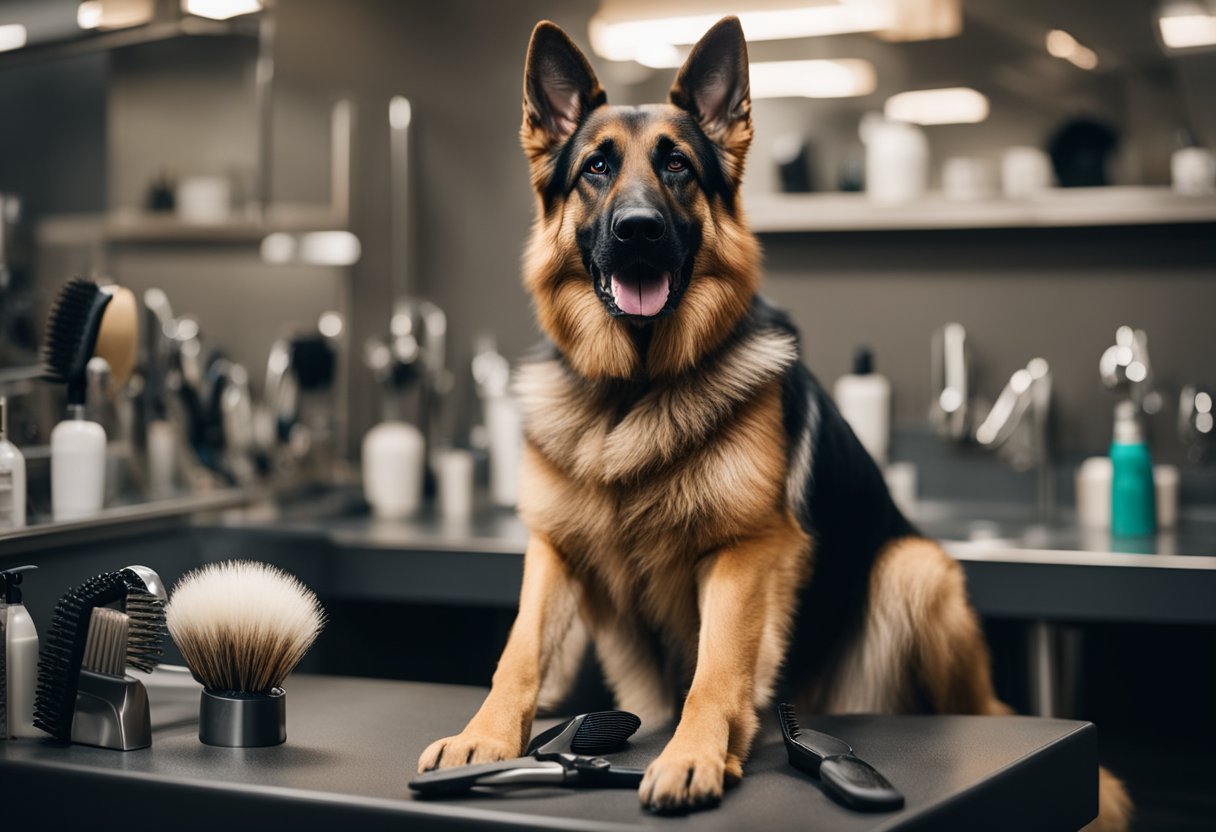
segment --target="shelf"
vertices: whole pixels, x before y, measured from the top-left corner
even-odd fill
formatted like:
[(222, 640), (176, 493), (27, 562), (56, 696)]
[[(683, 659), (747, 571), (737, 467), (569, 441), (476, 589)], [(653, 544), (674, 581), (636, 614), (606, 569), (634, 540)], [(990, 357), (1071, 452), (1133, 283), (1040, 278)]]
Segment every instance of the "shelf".
[(176, 20), (151, 22), (143, 25), (111, 31), (83, 32), (77, 36), (34, 44), (0, 54), (0, 69), (44, 61), (68, 58), (142, 44), (162, 41), (183, 37), (211, 36), (226, 37), (236, 36), (257, 38), (259, 21), (253, 16), (223, 21), (213, 20), (190, 16)]
[(1038, 196), (1018, 200), (954, 201), (935, 193), (915, 202), (891, 205), (874, 203), (861, 193), (763, 194), (750, 197), (745, 204), (753, 232), (764, 233), (1007, 228), (1039, 228), (1149, 225), (1216, 222), (1216, 195), (1193, 196), (1178, 194), (1167, 188), (1145, 187), (1110, 187), (1098, 188), (1053, 189)]
[(235, 218), (213, 223), (187, 222), (172, 214), (161, 215), (128, 213), (94, 214), (67, 214), (48, 217), (39, 224), (36, 237), (40, 244), (57, 245), (75, 245), (95, 243), (140, 244), (179, 244), (202, 243), (235, 244), (258, 244), (269, 234), (277, 232), (299, 233), (313, 231), (347, 230), (347, 219), (332, 212), (327, 207), (313, 210), (276, 211), (266, 220)]

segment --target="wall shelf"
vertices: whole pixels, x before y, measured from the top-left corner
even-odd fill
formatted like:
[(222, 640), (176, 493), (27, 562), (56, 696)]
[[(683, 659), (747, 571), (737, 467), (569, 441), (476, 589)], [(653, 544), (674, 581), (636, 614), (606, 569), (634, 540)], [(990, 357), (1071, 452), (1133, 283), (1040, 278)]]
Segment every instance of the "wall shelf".
[(1192, 196), (1157, 187), (1107, 187), (1099, 188), (1053, 189), (1026, 199), (997, 199), (982, 201), (955, 201), (934, 193), (914, 202), (895, 205), (876, 204), (860, 193), (758, 194), (747, 197), (745, 205), (753, 232), (770, 233), (1006, 228), (1041, 228), (1150, 225), (1192, 223), (1216, 223), (1216, 195)]
[(276, 232), (299, 233), (315, 231), (348, 230), (348, 219), (324, 207), (311, 210), (274, 210), (266, 220), (236, 217), (215, 223), (201, 223), (184, 221), (173, 214), (162, 215), (115, 212), (106, 215), (86, 214), (51, 216), (39, 223), (37, 230), (38, 243), (50, 245), (76, 245), (98, 243), (127, 244), (259, 244), (268, 234)]
[(164, 41), (184, 37), (245, 37), (256, 38), (258, 34), (258, 18), (251, 16), (222, 21), (183, 15), (180, 19), (155, 21), (143, 25), (110, 31), (82, 32), (72, 37), (32, 44), (0, 55), (0, 69), (44, 61), (70, 58), (142, 44)]

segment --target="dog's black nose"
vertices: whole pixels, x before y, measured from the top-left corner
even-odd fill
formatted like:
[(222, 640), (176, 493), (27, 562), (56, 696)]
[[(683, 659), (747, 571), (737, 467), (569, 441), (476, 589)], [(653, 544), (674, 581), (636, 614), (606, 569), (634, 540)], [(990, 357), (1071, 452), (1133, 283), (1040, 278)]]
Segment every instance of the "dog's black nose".
[(665, 222), (661, 212), (651, 207), (629, 207), (617, 211), (612, 221), (612, 231), (617, 240), (624, 242), (656, 242), (662, 239), (665, 233)]

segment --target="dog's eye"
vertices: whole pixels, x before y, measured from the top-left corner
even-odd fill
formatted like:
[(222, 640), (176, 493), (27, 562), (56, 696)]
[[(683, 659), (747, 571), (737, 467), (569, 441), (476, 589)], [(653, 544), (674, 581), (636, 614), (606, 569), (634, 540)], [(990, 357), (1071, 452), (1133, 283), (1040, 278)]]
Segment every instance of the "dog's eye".
[(599, 175), (607, 174), (608, 166), (605, 158), (600, 155), (595, 155), (585, 164), (584, 172)]
[(686, 170), (688, 166), (688, 161), (684, 156), (678, 153), (672, 153), (668, 158), (666, 164), (666, 169), (670, 172), (677, 173)]

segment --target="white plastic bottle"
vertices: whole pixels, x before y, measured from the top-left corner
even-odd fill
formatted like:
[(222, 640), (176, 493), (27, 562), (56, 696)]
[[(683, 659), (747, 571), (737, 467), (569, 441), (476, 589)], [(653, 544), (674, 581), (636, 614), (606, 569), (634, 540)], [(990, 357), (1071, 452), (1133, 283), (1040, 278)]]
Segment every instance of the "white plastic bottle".
[(855, 354), (853, 373), (840, 377), (834, 388), (834, 397), (838, 408), (862, 444), (880, 467), (886, 466), (890, 436), (891, 389), (888, 379), (873, 370), (873, 355), (867, 347), (860, 347)]
[(93, 516), (102, 509), (104, 501), (106, 457), (106, 434), (102, 426), (85, 418), (83, 404), (71, 404), (68, 409), (68, 418), (56, 425), (51, 434), (51, 479), (53, 516), (56, 521), (74, 520)]
[(7, 603), (5, 634), (7, 711), (9, 724), (5, 727), (10, 737), (41, 737), (43, 733), (33, 725), (33, 719), (39, 645), (37, 632), (31, 617), (23, 604), (20, 586), (23, 572), (37, 568), (31, 565), (0, 572), (0, 589)]
[(26, 524), (26, 504), (27, 500), (25, 460), (20, 450), (7, 439), (7, 399), (0, 396), (0, 532), (23, 528)]

